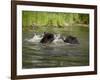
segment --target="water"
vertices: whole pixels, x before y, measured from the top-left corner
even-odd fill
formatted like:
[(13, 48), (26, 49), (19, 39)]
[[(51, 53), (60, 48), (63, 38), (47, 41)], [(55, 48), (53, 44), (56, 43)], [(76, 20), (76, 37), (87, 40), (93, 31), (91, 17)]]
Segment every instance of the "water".
[[(57, 67), (61, 67), (78, 66), (85, 66), (89, 65), (89, 41), (88, 36), (89, 38), (88, 32), (89, 34), (88, 27), (83, 27), (79, 26), (75, 28), (77, 30), (72, 31), (72, 32), (71, 36), (72, 35), (76, 36), (78, 39), (80, 44), (74, 44), (72, 45), (60, 42), (56, 43), (58, 44), (53, 43), (46, 45), (44, 45), (40, 43), (36, 40), (38, 42), (32, 42), (31, 40), (33, 36), (33, 33), (31, 32), (23, 32), (23, 36), (22, 51), (22, 68), (42, 68)], [(66, 33), (65, 34), (66, 36)]]

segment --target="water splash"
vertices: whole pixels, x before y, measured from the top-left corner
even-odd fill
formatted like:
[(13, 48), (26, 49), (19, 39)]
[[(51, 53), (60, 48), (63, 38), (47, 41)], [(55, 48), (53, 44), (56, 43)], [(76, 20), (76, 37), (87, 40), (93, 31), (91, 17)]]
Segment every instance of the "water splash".
[(40, 42), (40, 41), (43, 37), (40, 35), (34, 34), (34, 36), (33, 37), (29, 39), (25, 39), (25, 41), (32, 42), (37, 42), (35, 43), (39, 42)]
[(61, 39), (61, 35), (59, 34), (58, 34), (54, 36), (55, 38), (53, 42), (54, 44), (63, 43), (65, 42)]

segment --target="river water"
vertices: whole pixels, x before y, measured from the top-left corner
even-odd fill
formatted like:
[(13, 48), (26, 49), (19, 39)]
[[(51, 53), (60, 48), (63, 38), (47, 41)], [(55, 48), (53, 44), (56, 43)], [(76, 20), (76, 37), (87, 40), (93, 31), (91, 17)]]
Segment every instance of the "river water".
[(44, 45), (38, 42), (30, 42), (25, 39), (31, 39), (33, 36), (33, 32), (23, 32), (22, 51), (22, 68), (26, 69), (33, 68), (42, 68), (59, 67), (63, 67), (80, 66), (85, 66), (89, 65), (89, 37), (88, 39), (89, 35), (89, 31), (87, 27), (78, 26), (77, 30), (71, 33), (73, 33), (75, 37), (76, 36), (78, 38), (79, 42), (79, 44), (72, 44), (60, 43), (60, 42), (56, 44), (52, 43), (47, 45)]

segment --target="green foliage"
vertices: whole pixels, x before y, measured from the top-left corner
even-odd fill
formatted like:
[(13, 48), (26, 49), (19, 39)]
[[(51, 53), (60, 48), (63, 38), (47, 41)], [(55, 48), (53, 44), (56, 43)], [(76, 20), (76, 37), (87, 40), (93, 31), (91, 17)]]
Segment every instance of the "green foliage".
[[(23, 11), (22, 14), (22, 21), (23, 31), (30, 30), (39, 30), (40, 32), (44, 30), (45, 29), (47, 29), (48, 31), (48, 29), (52, 31), (54, 27), (55, 29), (55, 27), (58, 28), (62, 28), (76, 24), (89, 24), (89, 14), (85, 14), (73, 13), (65, 13), (59, 12), (61, 13), (55, 12), (46, 12), (32, 11)], [(39, 29), (42, 27), (44, 29)]]

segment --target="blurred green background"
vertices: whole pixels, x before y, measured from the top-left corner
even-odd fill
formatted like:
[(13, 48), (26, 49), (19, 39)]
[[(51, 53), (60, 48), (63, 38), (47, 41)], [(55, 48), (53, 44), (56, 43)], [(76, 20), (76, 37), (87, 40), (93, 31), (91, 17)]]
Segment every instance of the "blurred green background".
[(88, 26), (89, 22), (89, 14), (85, 14), (73, 13), (63, 13), (59, 12), (61, 13), (55, 12), (46, 12), (30, 11), (23, 11), (22, 14), (22, 19), (23, 19), (22, 21), (23, 31), (30, 31), (39, 32), (43, 32), (48, 30), (48, 32), (59, 32), (57, 33), (63, 32), (66, 28), (66, 31), (72, 31), (72, 27), (68, 27), (71, 26), (80, 26), (80, 25), (84, 26)]

